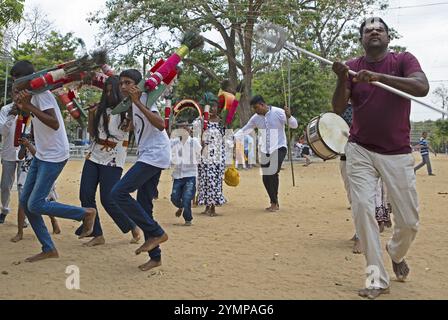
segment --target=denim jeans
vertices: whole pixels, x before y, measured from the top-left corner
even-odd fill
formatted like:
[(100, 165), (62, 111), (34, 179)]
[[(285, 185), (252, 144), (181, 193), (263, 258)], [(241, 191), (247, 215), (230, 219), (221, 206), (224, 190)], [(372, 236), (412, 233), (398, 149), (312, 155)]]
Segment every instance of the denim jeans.
[(68, 161), (56, 163), (47, 162), (34, 158), (29, 169), (26, 181), (24, 185), (20, 199), (20, 203), (23, 207), (30, 223), (38, 239), (42, 245), (42, 252), (48, 252), (54, 250), (55, 246), (45, 225), (42, 215), (46, 215), (68, 219), (80, 221), (84, 218), (86, 212), (84, 208), (62, 204), (57, 202), (49, 202), (46, 199), (54, 183)]
[(179, 179), (175, 179), (173, 183), (171, 198), (172, 203), (178, 208), (183, 208), (183, 216), (186, 222), (193, 220), (191, 206), (191, 202), (195, 196), (196, 190), (196, 177), (186, 177)]
[[(103, 207), (123, 233), (127, 233), (132, 230), (135, 229), (136, 225), (117, 205), (111, 196), (111, 191), (115, 184), (121, 179), (123, 168), (107, 166), (95, 163), (87, 159), (84, 164), (81, 179), (79, 195), (82, 207), (87, 208), (93, 208), (97, 209), (96, 200), (95, 201), (98, 184), (100, 188), (100, 199)], [(97, 237), (103, 235), (99, 214), (97, 214), (92, 235), (90, 236)], [(75, 234), (80, 235), (83, 227), (82, 225), (76, 230)]]
[[(122, 178), (112, 189), (111, 195), (115, 202), (142, 230), (145, 236), (145, 240), (156, 237), (162, 236), (165, 232), (153, 218), (153, 205), (152, 201), (158, 185), (162, 169), (150, 165), (142, 162), (136, 162)], [(149, 256), (155, 261), (160, 261), (161, 257), (161, 250), (159, 246), (149, 252)], [(132, 198), (130, 194), (137, 191), (137, 199)]]

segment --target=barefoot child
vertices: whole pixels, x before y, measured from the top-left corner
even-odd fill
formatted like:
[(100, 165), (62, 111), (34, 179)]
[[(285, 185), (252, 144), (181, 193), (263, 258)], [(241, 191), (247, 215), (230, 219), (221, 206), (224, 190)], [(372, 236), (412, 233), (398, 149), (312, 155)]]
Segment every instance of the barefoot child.
[(198, 164), (201, 154), (202, 146), (198, 139), (191, 137), (191, 130), (188, 126), (188, 122), (182, 122), (178, 124), (178, 130), (173, 132), (174, 137), (171, 140), (171, 147), (173, 163), (173, 171), (172, 175), (173, 179), (173, 184), (171, 198), (172, 202), (178, 209), (175, 215), (179, 218), (182, 214), (185, 221), (185, 226), (191, 226), (193, 218), (192, 215), (191, 204), (196, 192), (196, 180), (198, 172)]
[[(32, 160), (36, 152), (36, 150), (31, 141), (24, 137), (18, 141), (22, 146), (18, 155), (19, 160), (23, 160), (20, 169), (20, 173), (19, 178), (17, 184), (18, 193), (20, 198)], [(23, 230), (26, 224), (25, 219), (26, 219), (25, 214), (23, 207), (19, 203), (18, 214), (18, 231), (16, 236), (11, 239), (12, 242), (18, 242), (23, 239)], [(53, 234), (60, 234), (61, 230), (55, 217), (50, 216), (50, 218), (53, 230)], [(55, 188), (54, 184), (47, 198), (47, 201), (57, 201), (57, 194)]]
[[(45, 201), (52, 187), (68, 161), (69, 155), (69, 145), (62, 115), (54, 96), (48, 90), (32, 96), (28, 90), (19, 90), (15, 82), (13, 86), (14, 102), (20, 111), (33, 114), (32, 122), (36, 148), (36, 153), (31, 163), (26, 181), (21, 194), (20, 202), (31, 225), (42, 247), (42, 252), (25, 260), (27, 262), (34, 262), (45, 259), (59, 257), (58, 253), (41, 215), (50, 215), (73, 220), (84, 221), (84, 227), (81, 238), (92, 234), (96, 213), (95, 208), (84, 208), (67, 205), (61, 203)], [(11, 69), (10, 74), (14, 81), (20, 78), (35, 73), (34, 66), (28, 61), (18, 61)]]
[[(132, 115), (135, 135), (138, 146), (138, 158), (136, 162), (113, 188), (110, 194), (116, 203), (140, 228), (144, 233), (146, 242), (134, 252), (138, 255), (144, 252), (149, 252), (150, 260), (139, 267), (143, 272), (161, 265), (161, 251), (159, 245), (168, 240), (168, 236), (158, 223), (153, 218), (153, 201), (162, 170), (169, 168), (170, 164), (170, 141), (166, 132), (164, 120), (160, 115), (156, 106), (146, 107), (147, 95), (141, 92), (137, 85), (143, 77), (137, 69), (124, 70), (120, 75), (120, 88), (123, 94), (132, 100)], [(130, 194), (137, 191), (137, 199), (132, 198)]]

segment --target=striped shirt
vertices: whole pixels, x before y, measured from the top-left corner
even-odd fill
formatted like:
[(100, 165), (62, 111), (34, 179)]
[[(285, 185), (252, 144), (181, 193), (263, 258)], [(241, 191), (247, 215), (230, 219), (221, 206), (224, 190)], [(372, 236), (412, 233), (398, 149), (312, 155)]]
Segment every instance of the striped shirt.
[(422, 137), (420, 140), (420, 151), (422, 156), (429, 155), (429, 152), (428, 143), (426, 139)]

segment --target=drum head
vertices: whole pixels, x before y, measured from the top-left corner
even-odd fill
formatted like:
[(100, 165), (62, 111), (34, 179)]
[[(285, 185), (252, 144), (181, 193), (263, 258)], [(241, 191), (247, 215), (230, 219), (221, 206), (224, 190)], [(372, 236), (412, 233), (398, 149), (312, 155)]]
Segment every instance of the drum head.
[(326, 146), (336, 153), (340, 154), (344, 154), (345, 148), (348, 141), (349, 131), (349, 127), (343, 118), (338, 115), (334, 113), (329, 112), (321, 115), (319, 122), (319, 132), (321, 137)]

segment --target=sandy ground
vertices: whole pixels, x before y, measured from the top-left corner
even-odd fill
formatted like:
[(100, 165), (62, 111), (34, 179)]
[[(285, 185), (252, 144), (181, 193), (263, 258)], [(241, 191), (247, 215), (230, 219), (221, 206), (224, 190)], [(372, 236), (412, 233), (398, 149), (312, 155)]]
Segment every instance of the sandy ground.
[[(132, 254), (137, 245), (129, 245), (130, 235), (122, 235), (104, 211), (100, 208), (107, 245), (86, 249), (73, 233), (78, 223), (61, 219), (62, 234), (54, 237), (61, 258), (32, 264), (22, 262), (25, 258), (40, 251), (40, 246), (30, 228), (26, 229), (24, 240), (14, 245), (8, 240), (16, 233), (16, 213), (12, 214), (0, 228), (0, 299), (7, 299), (358, 299), (356, 290), (363, 286), (364, 256), (351, 254), (353, 224), (339, 172), (337, 159), (326, 163), (318, 162), (305, 169), (299, 162), (295, 166), (297, 186), (293, 188), (289, 164), (285, 165), (281, 175), (281, 211), (277, 215), (263, 211), (268, 202), (258, 169), (241, 171), (241, 185), (236, 188), (225, 187), (225, 194), (230, 203), (219, 209), (220, 216), (213, 218), (199, 214), (204, 208), (194, 208), (194, 226), (189, 228), (173, 225), (182, 221), (174, 216), (175, 210), (169, 201), (171, 178), (169, 172), (164, 172), (159, 186), (160, 198), (155, 204), (155, 216), (171, 238), (163, 246), (163, 266), (154, 271), (142, 272), (136, 267), (148, 258)], [(428, 177), (424, 168), (417, 173), (421, 213), (421, 229), (408, 257), (412, 275), (407, 283), (391, 282), (391, 294), (381, 299), (448, 299), (448, 239), (446, 231), (448, 224), (448, 156), (440, 156), (432, 159), (436, 177)], [(61, 202), (77, 204), (82, 161), (70, 161), (59, 179), (57, 187)], [(65, 268), (74, 264), (80, 268), (80, 290), (68, 290), (65, 285), (67, 276)], [(388, 230), (382, 235), (383, 245), (390, 236), (392, 231)], [(389, 258), (385, 255), (386, 266), (393, 277)], [(14, 191), (11, 207), (16, 208), (17, 197)]]

